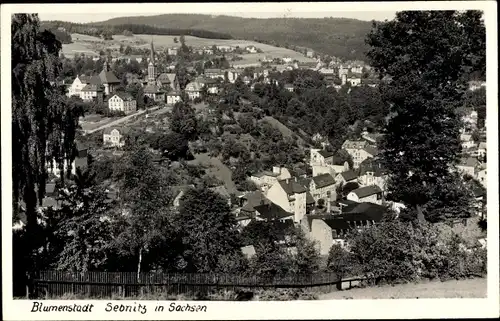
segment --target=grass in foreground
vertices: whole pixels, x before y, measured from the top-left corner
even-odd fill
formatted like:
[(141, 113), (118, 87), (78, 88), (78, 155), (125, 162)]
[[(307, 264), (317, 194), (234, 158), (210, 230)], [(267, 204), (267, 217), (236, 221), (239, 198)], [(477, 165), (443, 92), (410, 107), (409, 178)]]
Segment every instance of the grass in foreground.
[(389, 285), (377, 287), (357, 288), (349, 290), (328, 293), (320, 295), (318, 299), (325, 300), (354, 299), (403, 299), (446, 298), (486, 298), (487, 294), (487, 278), (476, 278), (464, 280), (438, 281), (424, 282), (416, 284), (404, 284), (392, 286)]

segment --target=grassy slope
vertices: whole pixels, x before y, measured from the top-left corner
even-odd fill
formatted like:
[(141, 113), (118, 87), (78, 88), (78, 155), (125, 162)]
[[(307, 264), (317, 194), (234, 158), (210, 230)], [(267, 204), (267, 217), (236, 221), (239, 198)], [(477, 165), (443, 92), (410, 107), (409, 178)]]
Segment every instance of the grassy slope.
[(442, 282), (438, 281), (427, 282), (415, 284), (407, 284), (391, 286), (372, 287), (362, 288), (357, 288), (345, 291), (340, 291), (328, 293), (321, 295), (320, 299), (326, 300), (351, 299), (393, 299), (440, 298), (485, 298), (487, 295), (487, 278), (474, 278), (476, 279), (456, 280)]
[(186, 29), (200, 29), (217, 32), (229, 33), (235, 38), (251, 40), (259, 39), (281, 43), (287, 43), (300, 46), (308, 47), (320, 52), (350, 59), (362, 59), (367, 48), (364, 42), (365, 37), (371, 28), (371, 22), (352, 19), (338, 18), (323, 18), (319, 19), (299, 18), (280, 18), (264, 19), (187, 14), (165, 14), (167, 15), (125, 17), (110, 19), (99, 24), (115, 25), (130, 23), (152, 25), (158, 27)]

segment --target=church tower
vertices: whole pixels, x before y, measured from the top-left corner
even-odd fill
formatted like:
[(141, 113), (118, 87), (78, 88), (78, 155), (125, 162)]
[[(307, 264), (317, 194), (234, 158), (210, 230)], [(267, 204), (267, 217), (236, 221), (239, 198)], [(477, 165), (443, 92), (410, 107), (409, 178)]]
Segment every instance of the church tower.
[(153, 39), (151, 42), (151, 48), (150, 61), (148, 67), (148, 83), (153, 84), (155, 83), (156, 77), (156, 71), (154, 57), (155, 53), (154, 50)]

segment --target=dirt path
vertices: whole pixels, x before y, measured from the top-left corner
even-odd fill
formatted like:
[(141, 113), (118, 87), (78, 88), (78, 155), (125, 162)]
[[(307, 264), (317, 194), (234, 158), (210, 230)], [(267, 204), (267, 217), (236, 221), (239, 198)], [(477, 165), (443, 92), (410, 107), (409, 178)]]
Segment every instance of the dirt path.
[(321, 300), (356, 299), (405, 299), (428, 298), (485, 298), (487, 295), (487, 278), (476, 278), (475, 279), (444, 281), (446, 282), (435, 281), (416, 284), (409, 284), (390, 286), (386, 286), (363, 288), (359, 288), (343, 291), (338, 291), (324, 294), (320, 296)]
[(154, 107), (147, 110), (143, 110), (137, 111), (138, 112), (123, 117), (91, 130), (85, 131), (85, 134), (91, 134), (98, 131), (102, 130), (108, 127), (116, 126), (129, 120), (136, 116), (142, 115), (148, 111), (154, 111), (160, 108), (161, 107)]

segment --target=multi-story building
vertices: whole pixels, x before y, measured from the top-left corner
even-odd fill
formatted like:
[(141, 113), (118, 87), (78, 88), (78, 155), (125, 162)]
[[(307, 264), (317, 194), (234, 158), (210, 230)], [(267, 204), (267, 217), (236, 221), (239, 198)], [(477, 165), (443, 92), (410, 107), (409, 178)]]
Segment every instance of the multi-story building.
[(127, 93), (116, 93), (115, 95), (108, 99), (108, 107), (110, 111), (120, 111), (126, 113), (124, 114), (129, 114), (135, 112), (137, 109), (137, 104), (136, 100), (129, 94)]

